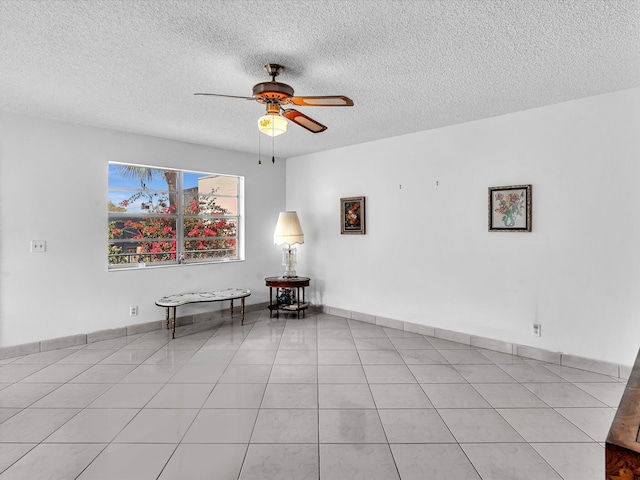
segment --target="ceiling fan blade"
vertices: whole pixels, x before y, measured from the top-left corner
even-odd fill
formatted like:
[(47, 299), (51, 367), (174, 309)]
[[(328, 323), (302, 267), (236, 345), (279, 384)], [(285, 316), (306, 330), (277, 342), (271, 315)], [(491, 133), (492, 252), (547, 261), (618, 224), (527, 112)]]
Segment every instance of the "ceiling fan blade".
[(205, 96), (213, 96), (231, 98), (237, 98), (249, 100), (254, 100), (254, 97), (237, 96), (209, 93), (194, 93), (194, 95)]
[(313, 133), (319, 133), (324, 131), (328, 128), (311, 118), (295, 110), (291, 109), (287, 109), (283, 110), (284, 116), (289, 120), (297, 124)]
[(281, 103), (288, 103), (300, 106), (353, 106), (354, 104), (352, 100), (344, 96), (297, 96), (291, 97)]

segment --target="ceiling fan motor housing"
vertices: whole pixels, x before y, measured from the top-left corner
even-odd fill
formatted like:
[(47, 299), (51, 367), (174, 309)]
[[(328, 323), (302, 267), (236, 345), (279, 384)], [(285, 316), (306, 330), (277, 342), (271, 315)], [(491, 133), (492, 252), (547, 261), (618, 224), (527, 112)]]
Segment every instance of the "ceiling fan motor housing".
[(294, 90), (292, 87), (286, 84), (272, 81), (273, 82), (263, 82), (256, 84), (253, 88), (253, 95), (255, 99), (261, 103), (266, 103), (274, 101), (282, 101), (293, 96)]

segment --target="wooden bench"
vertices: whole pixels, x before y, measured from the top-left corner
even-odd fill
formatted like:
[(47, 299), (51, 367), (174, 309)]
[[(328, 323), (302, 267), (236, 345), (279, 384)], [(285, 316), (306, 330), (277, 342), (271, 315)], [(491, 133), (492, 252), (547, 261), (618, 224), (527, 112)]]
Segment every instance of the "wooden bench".
[(173, 309), (171, 324), (172, 334), (172, 338), (175, 338), (176, 318), (176, 310), (178, 306), (194, 303), (226, 301), (230, 301), (230, 312), (233, 320), (234, 299), (241, 299), (241, 324), (244, 323), (245, 298), (251, 295), (250, 290), (230, 288), (218, 291), (190, 293), (176, 294), (163, 297), (154, 303), (158, 306), (166, 308), (166, 318), (167, 328), (169, 328), (170, 313), (170, 309)]

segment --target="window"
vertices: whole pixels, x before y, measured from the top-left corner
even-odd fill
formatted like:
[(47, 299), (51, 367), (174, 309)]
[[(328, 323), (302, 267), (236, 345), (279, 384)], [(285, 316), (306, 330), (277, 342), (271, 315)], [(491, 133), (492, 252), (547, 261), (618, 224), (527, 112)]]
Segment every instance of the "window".
[(108, 264), (110, 270), (146, 266), (241, 260), (241, 239), (239, 235), (243, 178), (236, 176), (161, 168), (110, 162), (108, 188)]

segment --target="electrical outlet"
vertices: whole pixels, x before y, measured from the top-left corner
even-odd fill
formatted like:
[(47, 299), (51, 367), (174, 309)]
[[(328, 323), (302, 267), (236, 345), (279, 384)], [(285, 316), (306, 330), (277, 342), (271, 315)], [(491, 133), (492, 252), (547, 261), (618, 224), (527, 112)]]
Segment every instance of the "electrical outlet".
[(44, 240), (32, 240), (30, 243), (30, 251), (33, 253), (41, 253), (46, 252), (46, 241)]
[(531, 334), (534, 336), (541, 337), (541, 325), (539, 324), (534, 324), (536, 323), (532, 324), (532, 329)]
[(131, 306), (130, 309), (130, 316), (137, 316), (138, 314), (138, 307), (136, 306)]

